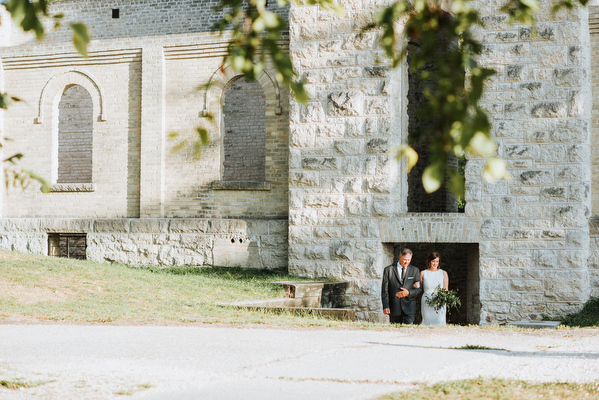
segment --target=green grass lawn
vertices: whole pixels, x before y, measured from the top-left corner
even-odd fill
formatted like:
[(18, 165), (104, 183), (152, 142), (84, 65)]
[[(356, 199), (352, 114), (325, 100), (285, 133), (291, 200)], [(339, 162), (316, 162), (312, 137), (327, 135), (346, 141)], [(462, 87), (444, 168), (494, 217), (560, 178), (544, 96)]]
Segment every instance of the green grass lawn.
[(303, 317), (226, 307), (218, 304), (227, 302), (284, 297), (283, 287), (273, 282), (283, 280), (300, 280), (304, 278), (266, 271), (246, 270), (238, 268), (195, 268), (191, 267), (155, 268), (144, 268), (52, 257), (28, 255), (10, 252), (0, 251), (0, 320), (30, 319), (39, 320), (59, 320), (79, 322), (154, 323), (167, 322), (249, 324), (308, 326), (315, 325), (338, 326), (344, 323), (309, 316)]
[[(222, 306), (221, 304), (238, 301), (284, 297), (283, 287), (273, 282), (284, 280), (306, 280), (296, 276), (261, 270), (246, 270), (238, 268), (200, 267), (178, 267), (164, 268), (131, 266), (0, 251), (0, 321), (31, 320), (50, 320), (80, 322), (151, 323), (169, 322), (196, 323), (264, 324), (276, 326), (324, 326), (385, 327), (381, 324), (339, 322), (313, 316), (295, 316), (288, 313), (275, 313)], [(563, 318), (567, 326), (582, 326), (599, 327), (599, 298), (594, 298), (578, 313)]]

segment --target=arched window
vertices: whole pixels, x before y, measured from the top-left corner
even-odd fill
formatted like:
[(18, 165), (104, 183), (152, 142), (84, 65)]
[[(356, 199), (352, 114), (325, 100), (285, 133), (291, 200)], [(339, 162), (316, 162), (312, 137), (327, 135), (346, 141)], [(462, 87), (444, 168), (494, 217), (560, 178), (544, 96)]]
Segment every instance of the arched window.
[(225, 90), (223, 110), (224, 117), (223, 158), (223, 164), (222, 181), (244, 181), (261, 182), (265, 181), (265, 95), (262, 86), (256, 81), (248, 82), (243, 77), (236, 80)]
[(56, 183), (92, 183), (92, 159), (93, 151), (92, 147), (93, 129), (93, 104), (91, 94), (81, 85), (68, 85), (64, 91), (58, 105), (58, 131), (57, 166)]

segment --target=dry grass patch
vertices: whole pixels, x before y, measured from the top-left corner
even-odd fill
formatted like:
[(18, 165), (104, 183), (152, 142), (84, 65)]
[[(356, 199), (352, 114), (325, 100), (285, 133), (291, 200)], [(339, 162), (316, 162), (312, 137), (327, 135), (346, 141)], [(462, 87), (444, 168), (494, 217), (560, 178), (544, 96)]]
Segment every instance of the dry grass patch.
[(572, 383), (533, 383), (515, 380), (479, 378), (475, 379), (440, 383), (405, 392), (399, 392), (381, 397), (380, 400), (397, 400), (401, 399), (420, 400), (486, 400), (490, 399), (497, 400), (509, 400), (513, 399), (526, 400), (538, 399), (551, 400), (582, 400), (599, 399), (599, 382), (586, 384)]
[(17, 390), (17, 389), (30, 388), (42, 385), (46, 383), (42, 381), (27, 381), (22, 378), (18, 378), (13, 380), (0, 380), (0, 387), (4, 387), (2, 388)]
[(308, 326), (339, 326), (343, 324), (312, 316), (299, 317), (221, 306), (220, 303), (282, 297), (286, 296), (282, 287), (274, 282), (282, 280), (300, 280), (304, 278), (266, 271), (246, 270), (238, 268), (179, 267), (165, 268), (146, 268), (42, 256), (27, 255), (0, 251), (2, 266), (0, 270), (0, 321), (44, 320), (78, 322), (153, 323), (164, 321), (206, 323), (258, 324)]

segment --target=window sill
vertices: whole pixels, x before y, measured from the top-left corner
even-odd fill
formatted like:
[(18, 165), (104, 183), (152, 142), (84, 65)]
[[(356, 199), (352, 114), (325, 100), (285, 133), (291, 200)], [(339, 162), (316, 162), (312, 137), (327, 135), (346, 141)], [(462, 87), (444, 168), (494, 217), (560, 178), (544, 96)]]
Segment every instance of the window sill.
[(96, 189), (96, 184), (92, 183), (63, 183), (61, 184), (52, 184), (50, 188), (50, 193), (61, 192), (94, 192)]
[(231, 181), (230, 181), (213, 181), (210, 185), (211, 190), (225, 190), (248, 191), (271, 191), (271, 182), (264, 181), (262, 182)]

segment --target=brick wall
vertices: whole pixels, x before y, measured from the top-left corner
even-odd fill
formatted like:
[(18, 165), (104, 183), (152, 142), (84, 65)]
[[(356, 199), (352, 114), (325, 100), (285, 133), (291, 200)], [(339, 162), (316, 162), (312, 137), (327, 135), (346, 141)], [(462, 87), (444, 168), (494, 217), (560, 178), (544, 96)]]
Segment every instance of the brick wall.
[[(228, 72), (222, 75), (227, 39), (210, 33), (195, 33), (159, 36), (167, 24), (157, 25), (151, 36), (105, 40), (95, 40), (89, 47), (89, 58), (84, 59), (76, 54), (70, 42), (47, 41), (0, 48), (7, 90), (25, 100), (11, 109), (5, 128), (17, 139), (8, 149), (26, 153), (23, 166), (50, 180), (52, 176), (53, 144), (53, 119), (58, 117), (58, 102), (67, 86), (80, 83), (91, 94), (93, 105), (93, 142), (92, 187), (62, 186), (59, 191), (47, 194), (40, 193), (37, 185), (31, 185), (25, 192), (11, 191), (3, 211), (3, 217), (96, 217), (109, 218), (128, 217), (265, 218), (286, 219), (288, 212), (288, 93), (266, 72), (256, 82), (264, 96), (261, 114), (263, 120), (263, 176), (258, 179), (265, 185), (235, 187), (218, 185), (222, 180), (224, 121), (222, 110), (225, 88), (239, 77)], [(196, 129), (199, 125), (209, 127), (211, 143), (202, 149), (196, 161), (190, 141), (197, 140)], [(93, 5), (81, 1), (81, 19), (103, 15), (113, 5), (101, 1)], [(131, 3), (131, 7), (141, 7), (145, 14), (159, 13), (151, 3)], [(172, 6), (169, 18), (183, 18), (187, 15), (177, 6)], [(207, 91), (200, 88), (212, 79), (224, 81)], [(175, 131), (187, 145), (177, 151), (180, 141), (168, 139)], [(148, 27), (130, 21), (127, 29), (142, 31)], [(65, 14), (79, 3), (65, 1)], [(213, 122), (206, 118), (205, 110), (214, 116)]]
[[(64, 13), (61, 27), (57, 29), (53, 28), (54, 22), (50, 17), (45, 21), (46, 33), (45, 42), (72, 42), (72, 32), (69, 26), (70, 22), (81, 22), (86, 24), (92, 39), (97, 40), (124, 38), (136, 38), (146, 36), (157, 36), (207, 32), (212, 32), (215, 23), (219, 21), (221, 14), (213, 11), (215, 7), (219, 4), (219, 0), (183, 1), (169, 0), (165, 1), (97, 0), (90, 2), (78, 0), (65, 0), (49, 2), (49, 14)], [(16, 29), (11, 31), (13, 44), (28, 43), (35, 46), (35, 36), (24, 35)], [(277, 1), (269, 1), (267, 8), (272, 11), (277, 12), (283, 19), (287, 19), (288, 7), (278, 7)], [(119, 18), (112, 18), (112, 9), (119, 9)]]
[(86, 89), (79, 85), (74, 85), (66, 88), (58, 104), (58, 166), (57, 183), (92, 183), (92, 156), (93, 104), (91, 96)]
[(86, 59), (77, 58), (79, 62), (73, 67), (71, 57), (66, 55), (55, 57), (49, 62), (52, 49), (40, 49), (40, 53), (24, 56), (2, 57), (5, 75), (6, 91), (21, 98), (22, 102), (14, 104), (5, 114), (4, 133), (13, 138), (6, 150), (25, 154), (21, 164), (23, 168), (32, 170), (49, 181), (54, 177), (58, 157), (59, 103), (66, 88), (75, 85), (83, 86), (92, 98), (92, 116), (87, 119), (93, 126), (92, 144), (93, 148), (92, 180), (96, 190), (80, 192), (78, 187), (70, 185), (67, 191), (41, 193), (37, 184), (32, 184), (25, 190), (10, 189), (4, 192), (5, 203), (3, 217), (128, 217), (139, 216), (140, 146), (140, 101), (141, 77), (138, 51), (120, 52), (115, 56), (109, 52)]
[(223, 147), (224, 155), (222, 180), (227, 181), (265, 181), (265, 98), (263, 89), (258, 82), (248, 82), (242, 77), (233, 83), (226, 91), (224, 95), (224, 130)]
[[(224, 176), (223, 165), (226, 119), (223, 115), (223, 103), (226, 89), (240, 78), (229, 68), (221, 69), (222, 57), (189, 58), (178, 55), (179, 48), (168, 48), (165, 58), (166, 83), (165, 88), (165, 132), (180, 132), (181, 139), (165, 141), (164, 217), (236, 218), (286, 218), (288, 214), (288, 162), (289, 156), (288, 93), (278, 86), (267, 74), (262, 74), (253, 85), (259, 85), (264, 97), (264, 111), (260, 111), (264, 125), (263, 131), (264, 137), (263, 177), (259, 180), (268, 183), (262, 186), (232, 186), (222, 185)], [(198, 125), (209, 128), (210, 145), (202, 148), (197, 158), (194, 158), (194, 148), (186, 143), (179, 151), (174, 149), (186, 140), (194, 140), (198, 137), (193, 133)], [(212, 84), (208, 92), (194, 89), (211, 80)], [(202, 117), (204, 110), (213, 116), (212, 121)], [(142, 215), (156, 217), (161, 215), (156, 211)], [(255, 103), (245, 102), (253, 112)], [(198, 71), (197, 75), (190, 75), (188, 71)]]

